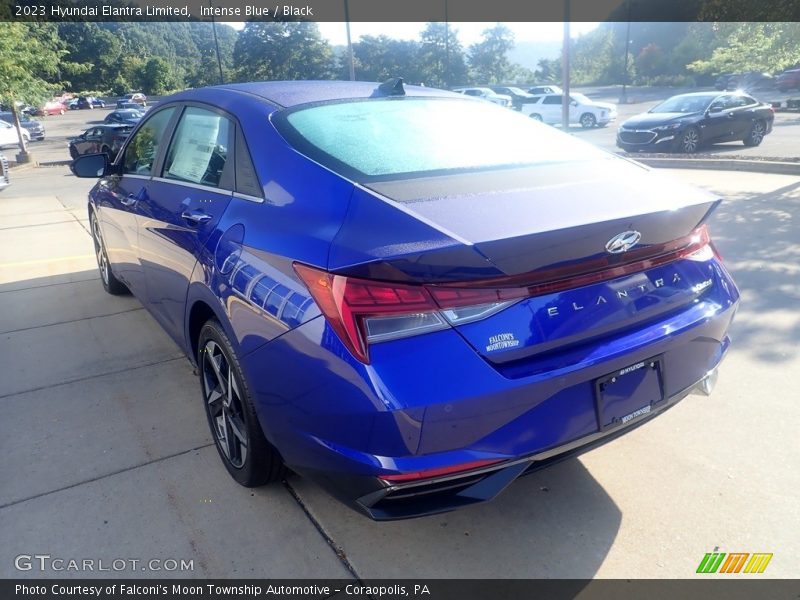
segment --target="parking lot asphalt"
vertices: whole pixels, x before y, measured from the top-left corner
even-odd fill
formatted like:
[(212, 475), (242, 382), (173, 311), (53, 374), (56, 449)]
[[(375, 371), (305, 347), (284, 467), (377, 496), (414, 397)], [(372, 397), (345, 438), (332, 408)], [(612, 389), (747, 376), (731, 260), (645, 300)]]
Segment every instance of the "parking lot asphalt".
[[(294, 475), (285, 483), (250, 491), (231, 481), (212, 446), (193, 370), (178, 349), (134, 298), (106, 296), (99, 281), (86, 221), (85, 194), (90, 184), (58, 166), (19, 172), (0, 198), (0, 399), (5, 417), (0, 422), (0, 540), (0, 577), (84, 576), (293, 577), (544, 577), (691, 578), (705, 552), (772, 552), (766, 577), (797, 577), (800, 513), (800, 446), (795, 429), (800, 416), (800, 249), (800, 182), (790, 176), (682, 171), (664, 173), (708, 188), (728, 200), (711, 220), (712, 233), (742, 292), (741, 307), (732, 330), (733, 346), (721, 370), (720, 383), (710, 398), (691, 396), (664, 415), (604, 447), (519, 480), (494, 501), (454, 513), (400, 522), (376, 523), (341, 506), (310, 483)], [(116, 573), (15, 570), (16, 556), (39, 553), (61, 558), (193, 560), (193, 571), (145, 571), (130, 567)]]

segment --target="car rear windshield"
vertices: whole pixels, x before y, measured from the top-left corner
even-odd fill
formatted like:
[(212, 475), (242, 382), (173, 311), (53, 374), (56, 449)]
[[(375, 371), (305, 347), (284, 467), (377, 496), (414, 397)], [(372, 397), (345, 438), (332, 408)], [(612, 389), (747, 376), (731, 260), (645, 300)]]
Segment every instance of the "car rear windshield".
[(318, 104), (285, 111), (273, 120), (287, 140), (301, 152), (335, 171), (357, 180), (387, 179), (463, 171), (471, 171), (557, 162), (606, 158), (607, 154), (507, 108), (499, 107), (485, 101), (439, 98), (391, 98)]

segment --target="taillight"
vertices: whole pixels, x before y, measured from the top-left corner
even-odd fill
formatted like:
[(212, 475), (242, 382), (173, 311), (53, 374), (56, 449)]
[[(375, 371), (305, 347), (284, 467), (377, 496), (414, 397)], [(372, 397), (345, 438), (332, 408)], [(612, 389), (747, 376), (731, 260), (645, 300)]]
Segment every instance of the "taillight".
[(352, 353), (362, 362), (368, 363), (368, 344), (427, 333), (448, 328), (452, 324), (461, 324), (490, 316), (511, 303), (501, 299), (500, 290), (468, 290), (439, 288), (373, 281), (333, 274), (295, 262), (294, 267), (329, 323)]
[(330, 325), (353, 355), (364, 364), (369, 364), (369, 344), (418, 335), (472, 322), (491, 316), (524, 298), (548, 294), (592, 284), (647, 270), (679, 259), (708, 260), (715, 254), (706, 226), (702, 225), (686, 237), (663, 244), (637, 248), (627, 253), (625, 263), (610, 265), (608, 256), (587, 260), (577, 264), (513, 276), (460, 283), (413, 285), (360, 279), (336, 274), (295, 262), (294, 269), (306, 286)]

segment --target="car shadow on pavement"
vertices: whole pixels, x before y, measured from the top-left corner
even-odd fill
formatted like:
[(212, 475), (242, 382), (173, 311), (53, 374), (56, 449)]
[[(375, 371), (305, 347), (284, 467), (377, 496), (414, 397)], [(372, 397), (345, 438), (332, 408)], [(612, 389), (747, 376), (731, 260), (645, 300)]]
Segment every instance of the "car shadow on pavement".
[(800, 349), (797, 342), (800, 337), (800, 320), (797, 316), (797, 308), (800, 304), (800, 206), (800, 181), (766, 194), (754, 194), (728, 195), (710, 222), (713, 238), (742, 294), (739, 310), (731, 330), (731, 337), (735, 339), (738, 351), (749, 352), (756, 358), (771, 363), (787, 362), (795, 357)]
[(342, 550), (360, 577), (369, 578), (417, 577), (424, 578), (592, 578), (605, 559), (619, 531), (622, 515), (616, 504), (578, 459), (573, 458), (518, 479), (492, 501), (450, 513), (401, 521), (374, 522), (331, 499), (309, 482), (293, 475), (289, 481), (308, 510)]

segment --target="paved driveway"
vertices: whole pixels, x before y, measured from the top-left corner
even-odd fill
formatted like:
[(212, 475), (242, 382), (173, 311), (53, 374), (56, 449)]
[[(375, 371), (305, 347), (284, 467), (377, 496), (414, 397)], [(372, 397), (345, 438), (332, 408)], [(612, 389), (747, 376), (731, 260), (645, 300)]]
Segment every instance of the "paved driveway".
[[(800, 185), (795, 178), (736, 173), (672, 172), (730, 197), (711, 223), (720, 247), (744, 294), (733, 332), (734, 344), (712, 399), (690, 397), (661, 418), (600, 449), (518, 481), (494, 502), (455, 513), (403, 522), (374, 523), (336, 503), (310, 483), (293, 476), (287, 483), (250, 491), (235, 485), (226, 473), (211, 443), (191, 365), (134, 298), (105, 296), (98, 281), (84, 207), (87, 183), (69, 176), (64, 166), (15, 173), (13, 186), (0, 195), (0, 441), (0, 577), (41, 576), (39, 571), (16, 572), (13, 559), (20, 554), (45, 554), (64, 559), (158, 559), (193, 560), (192, 572), (154, 572), (125, 567), (120, 576), (272, 577), (691, 577), (706, 551), (774, 552), (766, 576), (796, 577), (800, 515), (800, 445), (795, 430), (799, 419), (800, 327)], [(44, 575), (92, 575), (47, 571)]]

